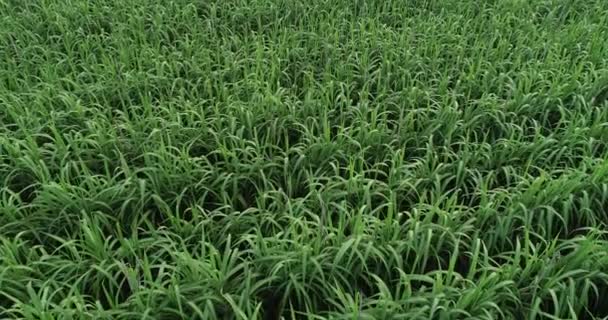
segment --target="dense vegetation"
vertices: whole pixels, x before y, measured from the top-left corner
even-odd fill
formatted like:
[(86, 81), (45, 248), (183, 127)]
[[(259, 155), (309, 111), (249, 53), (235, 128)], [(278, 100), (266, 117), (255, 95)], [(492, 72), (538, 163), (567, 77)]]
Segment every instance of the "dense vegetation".
[(386, 319), (600, 319), (608, 314), (608, 153), (608, 0), (446, 0), (442, 1), (322, 0), (0, 0), (0, 318), (45, 319)]

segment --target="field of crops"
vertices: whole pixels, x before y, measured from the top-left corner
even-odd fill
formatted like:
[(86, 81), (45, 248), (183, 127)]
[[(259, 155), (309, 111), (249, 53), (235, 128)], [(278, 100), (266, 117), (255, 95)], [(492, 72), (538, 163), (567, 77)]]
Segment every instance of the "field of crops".
[(608, 314), (608, 0), (173, 0), (0, 0), (0, 319), (601, 319)]

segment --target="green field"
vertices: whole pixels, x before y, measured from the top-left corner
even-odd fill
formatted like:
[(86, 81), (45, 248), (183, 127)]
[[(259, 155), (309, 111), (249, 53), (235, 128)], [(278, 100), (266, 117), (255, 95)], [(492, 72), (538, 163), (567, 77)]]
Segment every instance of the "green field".
[(516, 319), (602, 319), (608, 315), (608, 0), (275, 0), (0, 0), (0, 319)]

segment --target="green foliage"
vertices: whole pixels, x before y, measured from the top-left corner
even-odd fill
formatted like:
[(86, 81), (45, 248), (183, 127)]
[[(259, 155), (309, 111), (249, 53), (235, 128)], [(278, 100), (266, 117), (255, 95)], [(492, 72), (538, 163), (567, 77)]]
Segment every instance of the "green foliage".
[(190, 0), (28, 1), (0, 0), (0, 318), (49, 319), (599, 319), (608, 316), (608, 243), (608, 1), (598, 0), (467, 1)]

